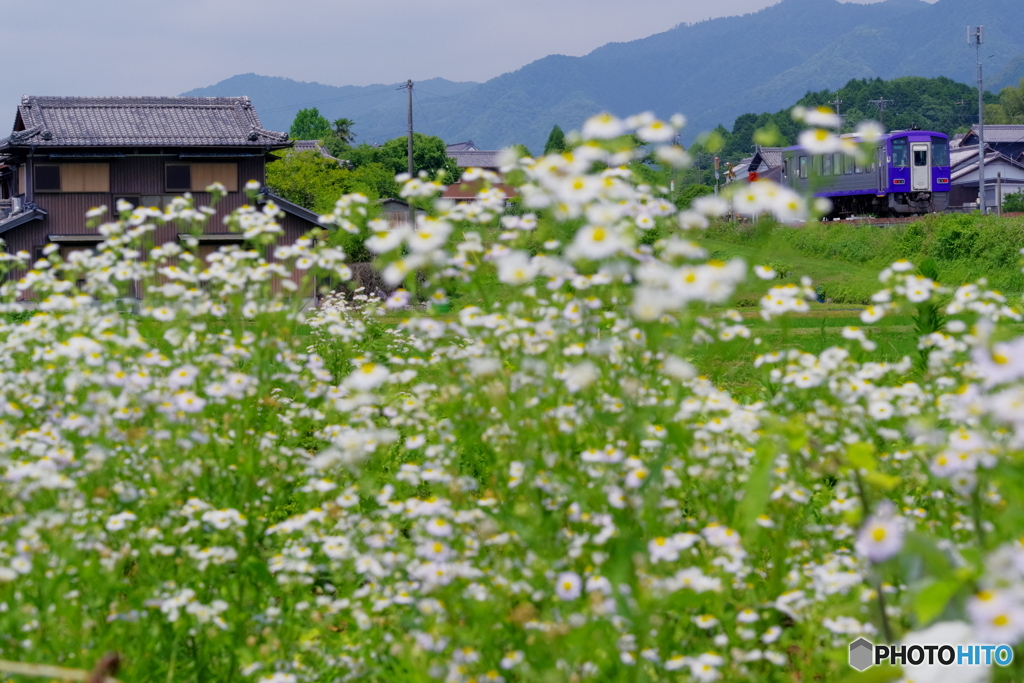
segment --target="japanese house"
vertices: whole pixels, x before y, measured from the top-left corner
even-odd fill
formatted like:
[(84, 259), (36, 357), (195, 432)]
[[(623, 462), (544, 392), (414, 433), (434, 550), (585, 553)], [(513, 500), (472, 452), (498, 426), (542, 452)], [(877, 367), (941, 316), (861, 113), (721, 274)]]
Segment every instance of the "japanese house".
[[(63, 251), (92, 247), (102, 240), (98, 233), (85, 227), (85, 213), (94, 207), (107, 206), (112, 214), (120, 198), (136, 206), (164, 207), (172, 199), (189, 191), (199, 206), (212, 204), (206, 188), (215, 182), (223, 184), (228, 194), (216, 205), (216, 214), (207, 220), (200, 242), (200, 253), (207, 253), (226, 243), (242, 241), (222, 222), (225, 215), (251, 201), (244, 189), (249, 180), (264, 185), (266, 163), (272, 159), (271, 152), (292, 146), (286, 133), (264, 130), (249, 97), (22, 97), (10, 136), (0, 141), (0, 236), (8, 252), (26, 252), (35, 258), (47, 244), (54, 243)], [(284, 211), (282, 244), (293, 241), (316, 225), (316, 214), (270, 195)], [(158, 244), (178, 239), (176, 226), (160, 226), (154, 238)]]

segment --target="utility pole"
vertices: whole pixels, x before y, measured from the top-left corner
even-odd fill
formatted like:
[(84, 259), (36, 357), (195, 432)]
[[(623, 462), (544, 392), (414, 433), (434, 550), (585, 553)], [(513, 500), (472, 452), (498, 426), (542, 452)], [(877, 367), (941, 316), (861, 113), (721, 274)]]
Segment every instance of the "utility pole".
[[(410, 78), (405, 85), (397, 89), (407, 89), (408, 97), (408, 124), (407, 151), (408, 163), (407, 167), (410, 178), (414, 176), (413, 150), (413, 82)], [(414, 230), (416, 226), (415, 215), (415, 208), (412, 203), (411, 198), (407, 197), (408, 209), (408, 222)]]
[(882, 126), (884, 133), (885, 129), (886, 131), (884, 121), (885, 112), (888, 103), (892, 103), (894, 100), (882, 99), (875, 100), (869, 100), (869, 102), (873, 104), (878, 108), (880, 115), (880, 122)]
[(976, 50), (978, 90), (978, 100), (979, 120), (978, 125), (979, 151), (979, 207), (983, 215), (987, 213), (987, 206), (985, 180), (985, 152), (984, 129), (983, 80), (983, 72), (980, 57), (980, 47), (984, 40), (983, 26), (968, 27), (968, 41)]
[(839, 118), (840, 122), (839, 132), (843, 131), (842, 130), (842, 124), (843, 118), (840, 113), (840, 105), (842, 104), (842, 100), (839, 99), (839, 94), (837, 90), (836, 99), (828, 103), (834, 105), (835, 109), (836, 116)]

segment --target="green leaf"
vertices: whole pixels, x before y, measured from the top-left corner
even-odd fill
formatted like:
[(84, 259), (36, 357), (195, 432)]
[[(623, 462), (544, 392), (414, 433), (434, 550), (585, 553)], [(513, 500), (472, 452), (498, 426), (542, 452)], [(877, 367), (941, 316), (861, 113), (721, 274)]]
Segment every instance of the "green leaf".
[(887, 475), (878, 472), (868, 471), (864, 477), (865, 481), (872, 486), (887, 492), (893, 489), (900, 483), (901, 479), (897, 476)]
[(962, 582), (957, 579), (947, 579), (939, 581), (932, 582), (916, 594), (913, 599), (914, 610), (919, 625), (923, 626), (929, 623), (944, 611), (949, 602), (962, 586)]
[(874, 666), (863, 672), (857, 672), (840, 680), (840, 683), (888, 683), (902, 678), (902, 670), (898, 667), (886, 665), (887, 666)]
[(863, 442), (858, 442), (851, 445), (847, 452), (847, 461), (851, 467), (866, 470), (870, 472), (877, 469), (877, 462), (875, 456), (875, 447), (871, 444)]
[(903, 555), (911, 554), (920, 557), (929, 575), (941, 579), (945, 579), (953, 575), (952, 568), (946, 554), (936, 546), (935, 540), (917, 533), (908, 533), (905, 539)]
[(736, 528), (742, 531), (744, 539), (754, 536), (757, 530), (756, 521), (757, 517), (762, 514), (767, 504), (770, 494), (770, 483), (771, 471), (777, 452), (775, 445), (771, 439), (764, 439), (758, 444), (750, 473), (745, 488), (742, 500), (738, 510), (738, 517), (735, 523)]

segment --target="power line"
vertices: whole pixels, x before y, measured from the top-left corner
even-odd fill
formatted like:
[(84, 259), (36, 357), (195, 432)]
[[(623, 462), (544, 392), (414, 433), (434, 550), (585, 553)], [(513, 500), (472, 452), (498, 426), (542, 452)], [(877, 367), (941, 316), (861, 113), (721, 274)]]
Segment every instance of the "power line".
[(884, 119), (885, 115), (885, 111), (888, 104), (893, 102), (893, 100), (883, 99), (878, 99), (876, 100), (869, 100), (869, 103), (874, 104), (878, 109), (880, 113), (880, 122), (882, 126), (883, 131), (885, 130)]
[(314, 105), (330, 103), (390, 92), (394, 92), (392, 88), (388, 88), (359, 94), (302, 103), (283, 106), (265, 109), (261, 109), (262, 113), (292, 110)]

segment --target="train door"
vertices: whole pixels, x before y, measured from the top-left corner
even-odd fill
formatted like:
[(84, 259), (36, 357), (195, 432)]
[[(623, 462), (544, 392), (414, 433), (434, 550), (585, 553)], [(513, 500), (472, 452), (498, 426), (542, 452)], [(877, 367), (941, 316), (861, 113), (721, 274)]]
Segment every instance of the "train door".
[(912, 169), (911, 176), (912, 189), (926, 191), (930, 189), (931, 172), (929, 143), (912, 143)]
[(876, 167), (877, 179), (876, 177), (878, 192), (885, 192), (888, 185), (888, 166), (885, 147), (884, 145), (876, 149)]

